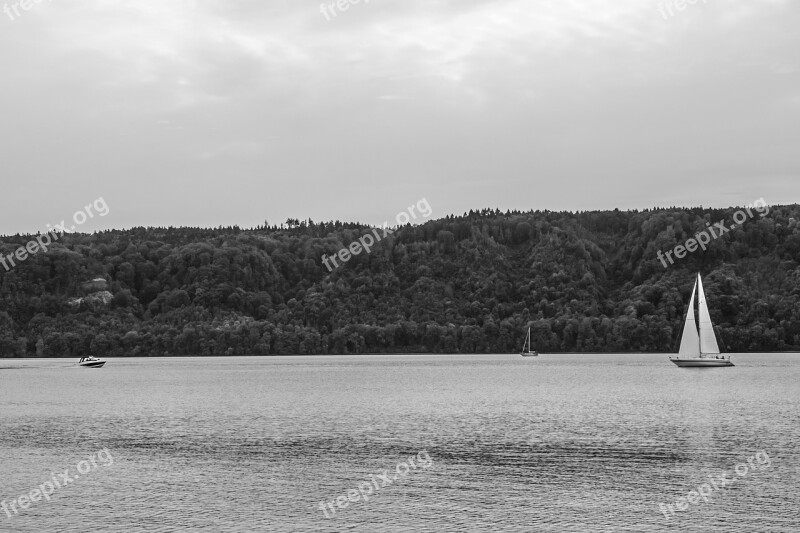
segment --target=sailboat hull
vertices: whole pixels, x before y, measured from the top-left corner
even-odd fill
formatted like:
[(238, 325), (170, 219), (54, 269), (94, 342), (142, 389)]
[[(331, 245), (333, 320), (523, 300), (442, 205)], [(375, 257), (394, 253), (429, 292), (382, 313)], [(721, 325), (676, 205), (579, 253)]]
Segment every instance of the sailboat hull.
[(697, 357), (699, 358), (669, 358), (673, 363), (679, 367), (724, 367), (735, 366), (729, 359), (721, 359)]
[(539, 355), (538, 352), (521, 352), (520, 355), (524, 357), (535, 357)]

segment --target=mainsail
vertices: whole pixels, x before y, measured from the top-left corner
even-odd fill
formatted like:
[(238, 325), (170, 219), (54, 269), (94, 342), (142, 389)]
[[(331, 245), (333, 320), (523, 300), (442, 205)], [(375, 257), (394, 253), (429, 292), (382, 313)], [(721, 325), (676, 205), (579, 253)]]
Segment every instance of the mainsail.
[(697, 286), (697, 281), (696, 282), (690, 300), (687, 312), (681, 341), (679, 349), (679, 357), (696, 357), (700, 356), (700, 345), (698, 337), (698, 331), (695, 319), (694, 303), (695, 293)]
[(701, 279), (698, 274), (697, 286), (698, 284), (699, 313), (699, 345), (701, 354), (720, 354), (709, 312), (707, 306)]

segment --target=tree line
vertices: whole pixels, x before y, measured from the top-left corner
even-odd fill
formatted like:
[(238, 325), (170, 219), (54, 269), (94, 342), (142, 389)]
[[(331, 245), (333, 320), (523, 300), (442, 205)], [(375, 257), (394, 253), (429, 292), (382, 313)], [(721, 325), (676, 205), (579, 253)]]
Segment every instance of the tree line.
[[(364, 224), (290, 219), (280, 226), (199, 228), (149, 227), (63, 235), (46, 253), (37, 253), (8, 271), (0, 267), (0, 357), (239, 355), (397, 353), (504, 353), (518, 351), (530, 326), (533, 348), (543, 352), (674, 352), (696, 272), (702, 273), (710, 310), (723, 346), (732, 352), (800, 350), (800, 205), (771, 206), (768, 217), (756, 217), (665, 268), (657, 257), (721, 219), (729, 222), (736, 209), (679, 208), (572, 212), (479, 210), (400, 228), (330, 273), (320, 258), (333, 255), (372, 229)], [(36, 236), (0, 236), (0, 254), (9, 255)]]

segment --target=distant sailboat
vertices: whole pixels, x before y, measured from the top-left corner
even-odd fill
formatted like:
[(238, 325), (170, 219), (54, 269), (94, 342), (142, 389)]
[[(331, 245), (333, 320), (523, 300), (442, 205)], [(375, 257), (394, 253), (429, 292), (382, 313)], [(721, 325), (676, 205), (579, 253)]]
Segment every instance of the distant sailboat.
[[(689, 304), (684, 325), (678, 356), (669, 358), (673, 363), (680, 367), (715, 367), (734, 366), (729, 357), (721, 355), (716, 339), (706, 301), (700, 276), (698, 274)], [(695, 316), (694, 305), (695, 291), (698, 295), (699, 319), (699, 332)]]
[(529, 326), (527, 333), (526, 339), (520, 354), (521, 356), (526, 357), (538, 356), (538, 351), (531, 351), (531, 345), (530, 328)]

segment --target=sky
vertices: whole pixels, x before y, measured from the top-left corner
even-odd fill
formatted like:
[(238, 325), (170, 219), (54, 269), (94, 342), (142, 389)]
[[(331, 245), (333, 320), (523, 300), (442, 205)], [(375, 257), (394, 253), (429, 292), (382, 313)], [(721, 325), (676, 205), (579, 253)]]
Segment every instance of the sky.
[(356, 221), (379, 225), (425, 199), (435, 219), (480, 208), (578, 210), (695, 206), (724, 207), (749, 204), (761, 198), (770, 204), (800, 203), (800, 2), (788, 0), (471, 0), (343, 0), (339, 3), (305, 0), (33, 0), (0, 2), (0, 234), (41, 231), (64, 220), (79, 231), (140, 226), (255, 226), (297, 219)]

